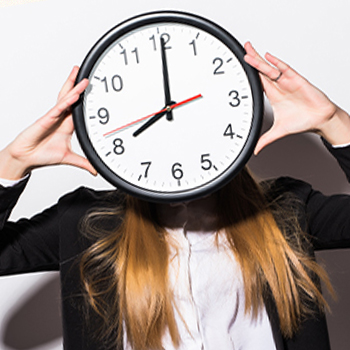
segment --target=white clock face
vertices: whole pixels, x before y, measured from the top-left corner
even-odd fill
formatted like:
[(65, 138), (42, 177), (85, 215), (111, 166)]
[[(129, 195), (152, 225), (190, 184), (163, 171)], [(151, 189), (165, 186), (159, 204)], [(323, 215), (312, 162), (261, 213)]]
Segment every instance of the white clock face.
[(103, 51), (89, 73), (90, 84), (84, 95), (83, 110), (85, 127), (89, 141), (102, 162), (112, 173), (134, 188), (167, 195), (189, 192), (211, 183), (229, 169), (239, 156), (250, 134), (253, 115), (253, 99), (251, 87), (245, 71), (233, 52), (221, 41), (207, 32), (190, 25), (168, 22), (142, 26), (118, 38)]

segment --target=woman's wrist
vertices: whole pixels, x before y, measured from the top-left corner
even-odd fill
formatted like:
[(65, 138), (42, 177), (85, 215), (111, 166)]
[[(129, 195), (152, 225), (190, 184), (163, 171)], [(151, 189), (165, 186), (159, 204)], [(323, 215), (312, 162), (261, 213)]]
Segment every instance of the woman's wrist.
[(330, 143), (330, 144), (334, 146), (348, 144), (350, 143), (350, 118), (348, 114), (343, 110), (341, 108), (337, 107), (335, 112), (331, 118), (327, 121), (318, 129), (317, 133)]
[(26, 175), (30, 173), (30, 171), (26, 165), (22, 162), (14, 157), (12, 156), (7, 147), (7, 148), (4, 149), (0, 151), (0, 178), (10, 180), (19, 180), (26, 176)]

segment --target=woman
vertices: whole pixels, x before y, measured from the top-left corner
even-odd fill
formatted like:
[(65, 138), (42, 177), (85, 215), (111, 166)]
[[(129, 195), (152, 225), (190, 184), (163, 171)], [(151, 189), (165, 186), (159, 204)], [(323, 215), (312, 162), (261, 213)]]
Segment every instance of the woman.
[[(314, 249), (350, 247), (350, 221), (346, 212), (350, 201), (348, 196), (325, 197), (304, 182), (283, 178), (258, 185), (245, 168), (229, 185), (207, 198), (181, 205), (152, 205), (114, 191), (100, 192), (82, 188), (60, 199), (58, 204), (29, 220), (22, 220), (16, 223), (5, 222), (24, 187), (33, 168), (55, 164), (69, 164), (96, 173), (88, 161), (72, 152), (70, 145), (73, 126), (69, 108), (89, 84), (85, 79), (73, 88), (77, 71), (75, 67), (60, 94), (56, 106), (19, 136), (0, 153), (0, 175), (3, 185), (0, 189), (1, 246), (0, 265), (2, 274), (60, 269), (61, 277), (65, 349), (208, 349), (330, 349), (324, 314), (325, 302), (319, 290), (319, 278), (328, 283), (326, 274), (313, 260)], [(266, 94), (272, 106), (275, 120), (271, 129), (260, 138), (255, 153), (272, 142), (289, 134), (312, 131), (322, 136), (328, 148), (350, 178), (350, 120), (348, 115), (290, 67), (270, 54), (265, 54), (266, 61), (247, 43), (245, 60), (260, 72)]]

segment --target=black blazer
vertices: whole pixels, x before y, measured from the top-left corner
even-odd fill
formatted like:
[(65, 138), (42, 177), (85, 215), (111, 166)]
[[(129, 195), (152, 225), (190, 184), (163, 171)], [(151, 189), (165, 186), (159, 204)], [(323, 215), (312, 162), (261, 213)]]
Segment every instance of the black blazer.
[[(11, 212), (26, 184), (25, 181), (10, 188), (0, 187), (0, 275), (6, 275), (30, 272), (60, 270), (61, 282), (62, 308), (64, 350), (95, 350), (104, 348), (93, 339), (91, 329), (86, 325), (82, 308), (83, 299), (80, 292), (79, 275), (79, 255), (91, 244), (79, 231), (80, 222), (88, 210), (113, 205), (120, 199), (119, 191), (96, 191), (82, 187), (60, 199), (57, 204), (30, 219), (22, 219), (15, 223), (7, 221)], [(292, 192), (300, 201), (300, 224), (312, 236), (312, 247), (310, 254), (316, 249), (350, 248), (350, 196), (342, 195), (326, 196), (315, 190), (307, 183), (289, 178), (279, 178), (272, 183), (270, 195), (273, 197), (285, 192)], [(283, 339), (279, 329), (278, 317), (272, 298), (267, 298), (266, 306), (278, 350), (330, 350), (326, 321), (323, 314), (316, 312), (315, 316), (306, 320), (297, 334), (291, 339)], [(349, 180), (350, 177), (350, 147), (339, 149), (331, 149), (328, 144), (330, 151), (336, 158)]]

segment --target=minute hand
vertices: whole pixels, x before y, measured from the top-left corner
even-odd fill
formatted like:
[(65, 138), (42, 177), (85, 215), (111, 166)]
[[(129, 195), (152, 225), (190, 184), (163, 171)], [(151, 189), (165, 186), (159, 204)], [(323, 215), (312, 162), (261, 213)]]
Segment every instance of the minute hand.
[[(169, 106), (173, 104), (175, 103), (171, 100), (171, 99), (169, 83), (169, 78), (166, 53), (165, 41), (163, 37), (162, 36), (160, 40), (161, 42), (161, 53), (162, 61), (163, 81), (164, 86), (165, 102), (165, 106)], [(167, 116), (167, 120), (172, 120), (173, 118), (171, 109), (166, 112)]]
[(197, 95), (177, 103), (168, 106), (161, 110), (153, 116), (144, 124), (138, 129), (133, 133), (133, 136), (137, 136), (146, 129), (161, 118), (164, 115), (175, 108), (188, 103), (202, 97), (204, 97), (200, 94)]
[[(167, 107), (163, 109), (155, 113), (154, 113), (133, 121), (127, 124), (110, 131), (103, 134), (104, 137), (108, 137), (118, 132), (122, 131), (139, 123), (146, 120), (150, 120), (161, 114), (162, 117), (165, 113), (166, 113), (168, 108)], [(170, 107), (171, 108), (179, 107), (180, 106), (187, 103), (202, 97), (202, 96), (203, 95), (199, 94), (190, 98), (175, 104)]]

